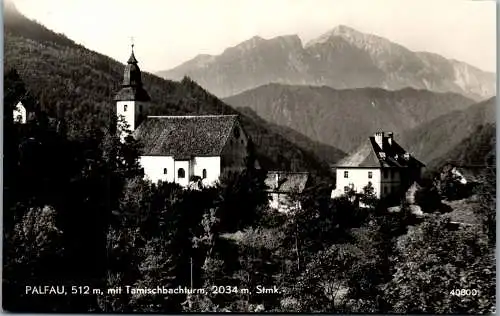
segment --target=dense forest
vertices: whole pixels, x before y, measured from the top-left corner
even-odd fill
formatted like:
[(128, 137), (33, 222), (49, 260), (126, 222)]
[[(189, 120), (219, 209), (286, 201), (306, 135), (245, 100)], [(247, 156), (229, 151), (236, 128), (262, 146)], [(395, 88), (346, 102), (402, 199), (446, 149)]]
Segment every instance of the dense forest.
[[(418, 199), (427, 201), (424, 216), (415, 216), (406, 201), (401, 201), (401, 212), (389, 213), (386, 201), (378, 201), (369, 187), (360, 197), (350, 193), (342, 198), (330, 200), (330, 186), (320, 181), (301, 194), (294, 194), (291, 202), (300, 201), (302, 206), (287, 216), (269, 211), (262, 172), (253, 168), (254, 154), (250, 155), (247, 168), (241, 173), (224, 175), (217, 187), (184, 190), (175, 184), (165, 183), (151, 184), (142, 180), (142, 171), (138, 163), (139, 148), (131, 136), (122, 144), (115, 133), (105, 127), (89, 130), (76, 138), (70, 136), (71, 122), (47, 119), (41, 110), (26, 125), (5, 121), (5, 142), (4, 215), (4, 255), (3, 308), (8, 311), (39, 312), (192, 312), (213, 311), (250, 312), (281, 312), (390, 313), (488, 313), (495, 310), (495, 169), (485, 170), (483, 179), (466, 198), (478, 198), (481, 206), (476, 213), (481, 225), (458, 225), (440, 215), (446, 208), (441, 201), (448, 198), (432, 184), (421, 190)], [(7, 118), (19, 96), (29, 94), (16, 70), (5, 74), (5, 113)], [(158, 287), (169, 289), (182, 288), (205, 289), (206, 293), (171, 294), (131, 293), (127, 289), (154, 289)], [(36, 295), (27, 287), (50, 286), (65, 286), (66, 295)], [(452, 178), (441, 186), (457, 186)], [(259, 293), (261, 287), (277, 291)], [(122, 287), (122, 293), (107, 291)], [(359, 208), (360, 200), (369, 208)]]

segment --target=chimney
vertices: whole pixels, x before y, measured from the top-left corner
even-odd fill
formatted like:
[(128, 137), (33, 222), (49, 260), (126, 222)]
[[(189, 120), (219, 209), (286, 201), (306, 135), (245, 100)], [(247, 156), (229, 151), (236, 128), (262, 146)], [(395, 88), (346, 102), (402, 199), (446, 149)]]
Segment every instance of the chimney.
[(393, 138), (393, 132), (388, 132), (387, 135), (388, 144), (392, 146)]
[(384, 135), (384, 132), (376, 132), (375, 135), (375, 141), (381, 149), (383, 149), (382, 144), (383, 139)]

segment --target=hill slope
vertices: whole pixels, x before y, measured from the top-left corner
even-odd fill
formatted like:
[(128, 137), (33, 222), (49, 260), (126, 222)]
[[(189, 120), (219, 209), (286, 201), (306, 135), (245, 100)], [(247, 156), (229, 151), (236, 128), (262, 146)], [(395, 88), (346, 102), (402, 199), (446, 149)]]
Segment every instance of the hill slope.
[[(485, 101), (477, 103), (462, 111), (454, 111), (432, 120), (404, 133), (402, 139), (402, 143), (407, 146), (408, 150), (428, 164), (427, 168), (432, 168), (438, 165), (443, 161), (450, 160), (458, 161), (462, 160), (466, 164), (478, 164), (477, 159), (472, 157), (477, 153), (479, 157), (487, 154), (488, 151), (495, 150), (490, 148), (485, 151), (478, 148), (491, 141), (491, 135), (495, 135), (495, 98), (491, 98)], [(468, 157), (467, 151), (470, 151), (470, 156)]]
[(255, 37), (227, 49), (218, 56), (200, 55), (173, 69), (157, 72), (162, 77), (176, 80), (188, 75), (218, 97), (226, 97), (270, 83), (278, 83), (296, 85), (324, 85), (339, 89), (374, 87), (395, 90), (411, 87), (418, 89), (426, 89), (437, 92), (454, 92), (478, 100), (490, 97), (495, 94), (495, 74), (483, 71), (465, 63), (448, 59), (436, 54), (424, 52), (413, 52), (400, 45), (378, 36), (362, 33), (346, 26), (341, 25), (304, 45), (296, 34), (267, 39)]
[(470, 136), (466, 138), (441, 157), (434, 160), (429, 163), (431, 167), (435, 166), (438, 168), (447, 163), (463, 166), (478, 166), (476, 167), (494, 166), (496, 162), (496, 124), (488, 123), (484, 125), (480, 125), (472, 132)]
[(464, 109), (474, 102), (458, 94), (448, 93), (444, 94), (408, 88), (396, 91), (388, 91), (376, 88), (371, 88), (336, 90), (329, 87), (293, 86), (277, 84), (270, 84), (224, 99), (225, 102), (237, 108), (248, 107), (252, 109), (260, 116), (270, 122), (291, 128), (303, 134), (316, 141), (336, 147), (343, 151), (348, 152), (353, 150), (369, 136), (380, 129), (391, 130), (397, 134), (454, 110)]
[[(11, 7), (6, 7), (4, 18), (5, 44), (4, 52), (5, 62), (5, 69), (16, 68), (27, 87), (41, 103), (42, 109), (55, 116), (64, 116), (71, 124), (70, 135), (76, 136), (89, 130), (105, 126), (114, 110), (114, 94), (122, 80), (124, 65), (108, 57), (89, 50), (62, 35), (54, 33), (41, 25), (26, 18)], [(153, 112), (167, 115), (184, 114), (240, 114), (228, 106), (187, 78), (180, 83), (166, 80), (144, 72), (143, 77), (144, 84), (156, 105)], [(258, 157), (263, 168), (301, 170), (309, 169), (324, 171), (328, 169), (315, 156), (292, 143), (280, 135), (272, 132), (264, 123), (247, 116), (241, 115), (242, 124), (256, 144)]]
[(251, 109), (246, 107), (244, 108), (239, 108), (238, 110), (257, 121), (261, 121), (263, 124), (267, 124), (272, 131), (282, 136), (291, 142), (311, 152), (321, 159), (329, 164), (335, 163), (347, 155), (346, 153), (332, 146), (315, 141), (304, 135), (288, 127), (271, 123), (262, 119)]

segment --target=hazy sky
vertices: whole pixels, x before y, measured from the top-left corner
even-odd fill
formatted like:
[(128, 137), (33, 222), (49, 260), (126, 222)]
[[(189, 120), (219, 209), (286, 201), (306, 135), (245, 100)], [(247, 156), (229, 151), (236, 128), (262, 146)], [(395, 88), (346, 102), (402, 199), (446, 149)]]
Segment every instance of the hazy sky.
[(485, 70), (496, 71), (496, 1), (458, 0), (252, 0), (26, 0), (14, 0), (18, 9), (29, 18), (35, 19), (54, 31), (66, 34), (70, 38), (87, 47), (123, 62), (128, 59), (130, 52), (130, 38), (134, 37), (136, 55), (143, 69), (152, 72), (171, 68), (202, 53), (219, 55), (224, 49), (257, 35), (266, 38), (290, 34), (298, 34), (304, 42), (320, 35), (339, 24), (348, 25), (360, 31), (383, 36), (412, 50), (435, 52), (446, 57), (464, 61)]

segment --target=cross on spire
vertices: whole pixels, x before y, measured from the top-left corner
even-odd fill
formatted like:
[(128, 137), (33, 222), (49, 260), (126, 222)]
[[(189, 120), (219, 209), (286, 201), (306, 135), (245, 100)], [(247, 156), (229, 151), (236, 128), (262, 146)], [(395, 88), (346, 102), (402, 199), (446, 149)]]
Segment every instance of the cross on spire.
[(131, 47), (132, 49), (130, 57), (128, 61), (129, 64), (136, 64), (138, 63), (134, 55), (134, 37), (129, 38), (131, 39)]

